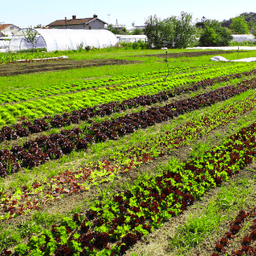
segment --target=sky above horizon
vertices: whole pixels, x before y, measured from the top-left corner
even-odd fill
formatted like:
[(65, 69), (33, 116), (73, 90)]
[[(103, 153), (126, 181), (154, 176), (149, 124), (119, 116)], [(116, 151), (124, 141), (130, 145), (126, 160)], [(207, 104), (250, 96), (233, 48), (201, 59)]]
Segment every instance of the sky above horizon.
[(235, 17), (244, 12), (256, 12), (256, 4), (255, 0), (238, 0), (226, 1), (216, 0), (212, 1), (198, 0), (191, 1), (187, 0), (180, 1), (168, 0), (157, 1), (135, 0), (126, 1), (120, 0), (100, 0), (96, 1), (68, 0), (46, 0), (42, 1), (22, 0), (12, 0), (12, 2), (3, 1), (0, 6), (0, 23), (9, 24), (13, 24), (19, 27), (24, 28), (41, 24), (44, 26), (56, 20), (65, 19), (63, 18), (71, 19), (73, 14), (78, 18), (91, 18), (93, 14), (97, 14), (99, 19), (111, 24), (116, 24), (117, 19), (119, 24), (125, 25), (129, 28), (134, 21), (136, 25), (143, 25), (149, 16), (156, 14), (159, 18), (164, 19), (171, 16), (179, 16), (182, 11), (192, 14), (193, 20), (200, 19), (204, 16), (208, 19), (215, 19), (220, 21)]

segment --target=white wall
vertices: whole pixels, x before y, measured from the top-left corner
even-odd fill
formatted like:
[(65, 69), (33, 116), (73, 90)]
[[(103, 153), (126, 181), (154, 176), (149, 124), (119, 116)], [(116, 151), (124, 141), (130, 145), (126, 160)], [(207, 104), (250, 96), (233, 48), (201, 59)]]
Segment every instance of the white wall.
[(16, 33), (21, 29), (13, 25), (11, 25), (7, 27), (2, 30), (1, 29), (2, 34), (10, 36), (15, 34)]
[(232, 41), (240, 42), (247, 41), (256, 41), (254, 36), (251, 34), (241, 34), (239, 35), (232, 35), (233, 39)]

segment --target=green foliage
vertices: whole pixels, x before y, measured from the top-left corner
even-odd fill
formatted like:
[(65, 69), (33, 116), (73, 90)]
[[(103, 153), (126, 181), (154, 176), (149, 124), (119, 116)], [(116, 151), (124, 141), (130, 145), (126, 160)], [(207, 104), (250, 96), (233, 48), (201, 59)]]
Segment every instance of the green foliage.
[(174, 19), (174, 25), (175, 23), (174, 31), (175, 29), (174, 47), (177, 48), (184, 48), (188, 47), (191, 42), (192, 44), (193, 39), (193, 36), (195, 32), (195, 28), (192, 24), (192, 15), (185, 12), (182, 12), (179, 18)]
[(147, 21), (147, 25), (144, 32), (148, 39), (147, 43), (148, 47), (155, 48), (159, 49), (163, 47), (174, 48), (185, 48), (192, 42), (193, 38), (193, 34), (195, 33), (195, 29), (192, 23), (192, 15), (188, 14), (189, 13), (182, 12), (180, 17), (172, 16), (162, 21), (155, 15), (149, 17)]
[(131, 35), (142, 35), (143, 34), (143, 30), (138, 28), (136, 28), (132, 31)]
[(26, 42), (32, 45), (32, 51), (33, 53), (36, 43), (37, 45), (38, 37), (37, 39), (38, 32), (31, 27), (27, 28), (24, 32), (23, 30), (24, 39)]
[(247, 21), (245, 21), (244, 16), (239, 16), (237, 17), (232, 19), (232, 24), (231, 22), (230, 29), (236, 34), (249, 34), (249, 26)]
[(130, 42), (121, 42), (120, 45), (122, 48), (129, 49), (146, 49), (147, 47), (146, 42), (141, 41), (143, 40), (139, 40), (137, 41), (132, 43)]
[(115, 27), (111, 24), (108, 25), (108, 30), (114, 34), (128, 35), (129, 33), (127, 29), (125, 27), (121, 29), (115, 28), (113, 28)]
[(204, 24), (204, 28), (202, 32), (200, 37), (199, 42), (201, 46), (228, 46), (230, 42), (233, 38), (231, 35), (233, 33), (226, 28), (221, 26), (221, 24), (216, 20), (207, 20)]

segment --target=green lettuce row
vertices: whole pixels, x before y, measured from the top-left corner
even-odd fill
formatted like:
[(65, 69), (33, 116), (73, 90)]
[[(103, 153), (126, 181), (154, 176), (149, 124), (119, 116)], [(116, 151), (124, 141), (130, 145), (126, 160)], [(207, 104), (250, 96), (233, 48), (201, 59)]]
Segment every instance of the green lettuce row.
[[(68, 112), (82, 108), (95, 106), (101, 104), (108, 103), (114, 101), (120, 101), (139, 96), (156, 94), (164, 90), (173, 88), (183, 84), (189, 84), (189, 83), (201, 81), (203, 74), (198, 77), (191, 79), (181, 79), (179, 82), (173, 81), (162, 82), (139, 87), (132, 87), (131, 89), (127, 89), (119, 87), (118, 90), (108, 90), (105, 88), (101, 88), (97, 90), (91, 89), (81, 92), (70, 94), (68, 94), (35, 100), (27, 102), (23, 102), (15, 104), (7, 104), (4, 106), (0, 106), (0, 125), (4, 125), (8, 121), (12, 124), (16, 122), (15, 117), (26, 116), (24, 117), (35, 118), (42, 117), (46, 115), (53, 115), (59, 113)], [(239, 65), (238, 65), (230, 71), (229, 69), (225, 70), (216, 71), (210, 74), (205, 74), (203, 78), (208, 79), (217, 77), (220, 75), (226, 75), (235, 73), (239, 71), (248, 71), (248, 67)], [(122, 86), (127, 88), (127, 85)]]
[[(173, 73), (175, 74), (185, 71), (189, 68), (187, 67), (183, 68), (171, 68), (169, 71), (165, 70), (150, 72), (135, 75), (125, 76), (120, 76), (108, 78), (105, 78), (81, 81), (76, 81), (68, 83), (63, 83), (56, 85), (50, 85), (41, 87), (25, 89), (24, 90), (12, 91), (3, 92), (0, 96), (0, 103), (8, 103), (21, 101), (25, 101), (30, 99), (44, 97), (78, 91), (97, 87), (118, 85), (124, 83), (128, 83), (138, 81), (143, 84), (146, 83), (146, 80), (158, 77), (166, 76), (168, 71), (169, 75)], [(197, 67), (192, 69), (201, 68), (201, 67)], [(207, 65), (202, 65), (203, 69), (203, 67)]]
[[(189, 205), (193, 204), (194, 200), (199, 198), (207, 191), (219, 185), (224, 181), (228, 181), (229, 177), (240, 171), (243, 168), (254, 160), (256, 153), (256, 123), (253, 124), (228, 137), (225, 142), (209, 151), (204, 152), (201, 156), (180, 164), (173, 162), (166, 166), (163, 174), (151, 177), (146, 175), (142, 177), (128, 190), (107, 196), (107, 192), (102, 195), (103, 199), (100, 201), (96, 200), (90, 205), (90, 209), (84, 214), (77, 214), (72, 218), (64, 218), (59, 225), (54, 225), (51, 231), (45, 230), (41, 236), (33, 236), (27, 244), (21, 244), (15, 248), (15, 253), (22, 255), (52, 255), (66, 250), (75, 255), (79, 255), (80, 251), (84, 255), (122, 255), (143, 236), (162, 226), (162, 223), (170, 218), (183, 212)], [(100, 243), (100, 247), (96, 242), (99, 237), (105, 238), (105, 243)], [(110, 241), (114, 244), (110, 249)]]

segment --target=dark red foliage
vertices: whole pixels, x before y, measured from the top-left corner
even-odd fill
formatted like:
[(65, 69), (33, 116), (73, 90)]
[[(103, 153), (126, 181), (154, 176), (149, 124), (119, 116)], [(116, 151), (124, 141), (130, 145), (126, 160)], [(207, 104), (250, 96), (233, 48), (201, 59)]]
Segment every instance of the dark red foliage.
[(242, 244), (245, 245), (249, 245), (252, 241), (252, 237), (248, 236), (244, 236), (244, 238), (242, 240)]
[(73, 254), (72, 250), (68, 247), (66, 246), (68, 245), (63, 245), (59, 247), (58, 247), (55, 252), (55, 256), (72, 256)]
[(256, 230), (254, 230), (250, 233), (249, 237), (253, 240), (255, 241), (256, 239)]
[(128, 248), (132, 246), (137, 243), (138, 239), (138, 236), (134, 234), (130, 233), (126, 234), (122, 239), (122, 243), (125, 243), (128, 247)]
[(0, 251), (0, 256), (7, 256), (12, 255), (12, 252), (11, 251), (7, 251), (7, 248), (3, 248), (1, 252)]
[(228, 239), (224, 237), (224, 239), (223, 237), (220, 241), (220, 244), (224, 246), (227, 246), (228, 243)]
[(219, 252), (223, 252), (224, 250), (224, 246), (222, 244), (218, 243), (217, 245), (216, 243), (215, 249)]
[(231, 231), (234, 236), (236, 234), (240, 231), (241, 227), (240, 225), (232, 225), (230, 228), (230, 233)]
[(110, 238), (109, 234), (105, 233), (106, 232), (100, 233), (94, 233), (93, 231), (92, 235), (93, 233), (93, 240), (94, 238), (93, 246), (98, 249), (100, 250), (106, 247), (109, 242), (110, 242)]
[(4, 126), (1, 130), (1, 132), (5, 137), (6, 140), (16, 140), (17, 138), (18, 137), (16, 132), (9, 127), (8, 126)]
[(86, 225), (86, 222), (89, 220), (84, 220), (81, 225), (80, 227), (82, 232), (87, 233), (89, 229), (89, 226)]

